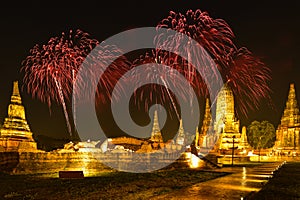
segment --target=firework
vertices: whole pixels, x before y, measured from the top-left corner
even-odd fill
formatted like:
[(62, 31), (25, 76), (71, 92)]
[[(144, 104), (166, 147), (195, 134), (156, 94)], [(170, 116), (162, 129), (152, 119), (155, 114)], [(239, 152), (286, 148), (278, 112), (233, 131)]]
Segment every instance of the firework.
[[(80, 97), (86, 97), (83, 99), (90, 100), (92, 102), (96, 101), (96, 105), (101, 104), (106, 104), (111, 102), (113, 97), (116, 101), (123, 91), (124, 91), (122, 87), (115, 87), (119, 79), (130, 69), (131, 65), (130, 61), (125, 57), (120, 49), (114, 45), (106, 45), (104, 46), (97, 46), (97, 48), (93, 50), (93, 53), (89, 54), (88, 60), (83, 64), (90, 70), (86, 70), (86, 74), (81, 74), (78, 78), (85, 80), (78, 80), (78, 84), (74, 91), (80, 91), (82, 94), (74, 94)], [(121, 55), (115, 60), (111, 63), (107, 62), (117, 55)], [(91, 90), (91, 89), (95, 87), (89, 87), (90, 85), (97, 86), (96, 92)], [(116, 95), (112, 96), (113, 89)], [(95, 99), (93, 99), (94, 95), (95, 93)], [(102, 74), (101, 72), (104, 70)], [(85, 84), (88, 82), (89, 84)], [(85, 98), (90, 97), (92, 98)], [(89, 67), (86, 66), (89, 65)]]
[[(205, 80), (215, 80), (218, 82), (217, 78), (219, 74), (216, 67), (214, 68), (215, 62), (222, 64), (226, 63), (227, 54), (231, 49), (236, 47), (233, 43), (234, 34), (226, 22), (221, 19), (214, 19), (209, 16), (207, 12), (196, 11), (188, 10), (185, 15), (180, 13), (176, 13), (171, 11), (169, 16), (158, 23), (157, 28), (162, 28), (171, 29), (184, 34), (195, 40), (203, 48), (195, 47), (190, 43), (182, 42), (182, 36), (176, 37), (177, 36), (169, 37), (165, 34), (158, 34), (154, 42), (158, 46), (156, 50), (141, 57), (134, 62), (132, 66), (135, 66), (146, 63), (157, 63), (167, 65), (176, 70), (183, 75), (194, 89), (198, 96), (208, 96), (208, 89)], [(168, 89), (170, 84), (177, 87), (182, 87), (181, 83), (176, 80), (176, 76), (173, 81), (166, 82), (166, 77), (159, 77), (155, 74), (148, 74), (150, 75), (144, 78), (151, 79), (161, 79), (163, 86), (153, 85), (145, 87), (149, 89), (141, 90), (134, 95), (141, 99), (147, 110), (147, 102), (164, 102), (171, 101), (172, 107), (176, 111), (177, 117), (179, 116), (176, 106), (176, 99)], [(160, 46), (170, 46), (175, 47), (179, 50), (184, 52), (187, 56), (187, 60), (173, 53), (160, 50)], [(197, 66), (201, 71), (194, 70), (197, 69), (189, 63), (189, 59), (197, 59), (196, 63), (197, 63), (203, 66)], [(194, 91), (186, 91), (186, 89), (182, 88), (183, 93), (182, 96), (187, 97)], [(162, 72), (167, 76), (171, 77), (175, 74), (171, 74), (169, 70)], [(213, 74), (206, 72), (208, 72), (207, 68), (216, 69)], [(205, 75), (210, 77), (201, 77), (200, 74)], [(158, 68), (157, 70), (167, 70)], [(194, 58), (190, 58), (192, 54)], [(161, 95), (153, 95), (157, 93)], [(208, 59), (209, 56), (213, 59)]]
[[(136, 81), (142, 80), (150, 83), (157, 81), (162, 83), (162, 85), (156, 84), (151, 84), (143, 86), (143, 89), (140, 89), (134, 92), (134, 100), (140, 109), (142, 105), (147, 111), (149, 108), (149, 106), (155, 103), (161, 103), (163, 104), (167, 102), (171, 102), (171, 107), (175, 112), (178, 118), (179, 114), (175, 104), (176, 104), (176, 98), (169, 89), (170, 84), (180, 86), (182, 85), (175, 80), (177, 79), (172, 79), (172, 81), (166, 81), (166, 76), (176, 76), (171, 72), (170, 68), (160, 67), (156, 67), (155, 71), (151, 70), (150, 66), (144, 65), (144, 71), (147, 76), (145, 77), (140, 77), (140, 74), (135, 73), (134, 74), (135, 70), (130, 78)], [(141, 65), (150, 63), (157, 64), (163, 64), (175, 69), (176, 63), (173, 62), (172, 57), (165, 56), (166, 52), (164, 54), (161, 50), (160, 52), (154, 50), (149, 53), (147, 52), (145, 56), (141, 56), (132, 63), (132, 68)], [(184, 89), (180, 88), (183, 91), (185, 91)]]
[[(157, 28), (164, 28), (171, 29), (184, 34), (196, 41), (201, 48), (195, 46), (195, 44), (191, 45), (191, 43), (181, 42), (181, 36), (169, 38), (164, 35), (166, 34), (158, 34), (155, 39), (155, 43), (159, 51), (160, 46), (171, 45), (181, 49), (187, 56), (187, 60), (180, 57), (172, 55), (175, 62), (179, 63), (176, 70), (180, 71), (195, 89), (198, 96), (208, 96), (210, 91), (210, 96), (216, 97), (217, 92), (207, 87), (210, 85), (217, 85), (221, 82), (218, 68), (224, 66), (227, 62), (227, 55), (232, 49), (236, 48), (233, 41), (234, 35), (228, 24), (223, 19), (214, 19), (209, 16), (207, 12), (203, 12), (198, 9), (195, 11), (189, 10), (184, 14), (171, 11), (168, 17), (158, 23)], [(192, 59), (202, 66), (193, 66), (188, 62)], [(209, 84), (205, 81), (209, 79)], [(215, 83), (210, 82), (214, 79)], [(200, 75), (206, 76), (204, 78)]]
[[(198, 42), (206, 51), (196, 53), (193, 47), (188, 45), (180, 47), (178, 47), (186, 50), (188, 56), (192, 52), (194, 55), (211, 56), (214, 62), (216, 63), (218, 72), (220, 72), (224, 82), (228, 82), (232, 89), (236, 97), (236, 100), (241, 114), (246, 116), (248, 108), (253, 109), (258, 108), (259, 101), (263, 99), (270, 99), (270, 90), (267, 82), (270, 80), (270, 71), (261, 60), (257, 58), (248, 50), (244, 47), (239, 49), (234, 43), (234, 34), (229, 25), (222, 19), (214, 19), (209, 16), (207, 12), (203, 12), (198, 9), (197, 11), (188, 10), (185, 14), (170, 12), (169, 16), (158, 23), (157, 27), (171, 29), (186, 34)], [(184, 63), (187, 62), (177, 56), (172, 59), (176, 62), (181, 63), (181, 65), (177, 65), (181, 71), (198, 91), (199, 95), (203, 96), (207, 96), (208, 94), (207, 86), (200, 75), (201, 74), (211, 75), (210, 80), (214, 80), (214, 74), (206, 74), (205, 71), (198, 73), (192, 65)], [(160, 45), (175, 45), (180, 46), (179, 38), (167, 38), (162, 34), (157, 36), (156, 41), (154, 41)], [(206, 63), (203, 69), (213, 64), (211, 63)], [(208, 55), (204, 52), (207, 51)]]
[(243, 47), (230, 53), (228, 56), (229, 63), (227, 68), (223, 68), (223, 72), (222, 70), (221, 73), (231, 87), (235, 97), (238, 107), (239, 112), (244, 116), (247, 116), (248, 109), (257, 109), (261, 100), (266, 99), (270, 102), (270, 93), (269, 82), (271, 79), (270, 73), (270, 69), (258, 58), (253, 55), (247, 48)]
[[(222, 65), (226, 64), (226, 57), (228, 53), (231, 49), (235, 47), (233, 40), (235, 36), (229, 25), (222, 19), (214, 19), (209, 16), (207, 12), (203, 12), (199, 9), (195, 11), (189, 10), (184, 14), (171, 11), (168, 17), (159, 22), (157, 26), (159, 28), (165, 28), (174, 30), (184, 34), (190, 37), (199, 43), (208, 53), (214, 60), (218, 64)], [(161, 44), (165, 43), (174, 45), (178, 46), (178, 38), (164, 38), (164, 35), (157, 35), (156, 42)], [(180, 47), (187, 52), (187, 55), (195, 49), (191, 46), (188, 45)], [(188, 70), (185, 70), (188, 78), (192, 78), (191, 77), (190, 73), (194, 73), (191, 66), (188, 64)], [(197, 55), (207, 56), (206, 52), (192, 52)], [(165, 40), (164, 43), (160, 41)]]
[(47, 44), (41, 45), (35, 45), (30, 51), (30, 53), (22, 63), (21, 71), (24, 72), (24, 84), (28, 93), (44, 102), (48, 104), (50, 109), (52, 102), (55, 102), (62, 105), (69, 132), (71, 136), (71, 128), (66, 106), (66, 100), (69, 100), (72, 89), (73, 82), (79, 67), (89, 52), (98, 44), (97, 40), (90, 38), (89, 34), (79, 30), (74, 31), (70, 30), (68, 34), (62, 33), (61, 37), (51, 37)]

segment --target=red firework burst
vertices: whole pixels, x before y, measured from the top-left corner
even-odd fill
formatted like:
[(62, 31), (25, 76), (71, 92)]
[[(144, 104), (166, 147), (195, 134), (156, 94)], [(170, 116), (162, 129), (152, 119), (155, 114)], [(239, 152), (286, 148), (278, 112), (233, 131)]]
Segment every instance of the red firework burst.
[(22, 63), (21, 72), (24, 72), (24, 84), (27, 88), (27, 92), (31, 94), (34, 97), (39, 99), (43, 102), (47, 103), (50, 109), (52, 101), (53, 101), (62, 105), (66, 121), (69, 134), (72, 136), (71, 126), (67, 110), (65, 99), (69, 100), (72, 92), (74, 80), (79, 67), (89, 52), (98, 44), (97, 40), (90, 38), (89, 34), (79, 30), (74, 31), (70, 30), (68, 34), (62, 33), (61, 37), (51, 37), (47, 44), (41, 46), (37, 44), (30, 51), (30, 53)]
[(140, 74), (134, 73), (132, 74), (131, 79), (138, 82), (141, 81), (145, 81), (149, 83), (154, 82), (159, 82), (163, 85), (154, 84), (144, 85), (142, 89), (135, 91), (134, 98), (135, 103), (136, 103), (140, 109), (142, 104), (145, 110), (148, 110), (150, 105), (156, 103), (160, 103), (164, 104), (169, 103), (170, 108), (176, 112), (177, 118), (179, 115), (177, 108), (177, 100), (176, 98), (170, 89), (175, 87), (183, 91), (182, 96), (184, 99), (187, 94), (183, 94), (186, 92), (186, 88), (182, 88), (183, 84), (176, 78), (177, 75), (173, 73), (172, 69), (176, 69), (178, 64), (174, 61), (172, 56), (168, 56), (169, 54), (168, 52), (158, 51), (153, 50), (151, 53), (146, 52), (145, 56), (141, 56), (132, 63), (132, 68), (136, 67), (140, 65), (152, 63), (157, 64), (163, 64), (171, 68), (161, 67), (156, 67), (154, 72), (151, 67), (146, 65), (143, 68), (144, 73), (148, 75), (141, 77)]
[[(164, 35), (166, 34), (161, 34), (156, 37), (155, 42), (158, 47), (162, 45), (169, 45), (178, 47), (188, 55), (188, 59), (197, 59), (196, 62), (204, 66), (193, 66), (185, 60), (177, 56), (172, 59), (181, 64), (176, 67), (196, 89), (199, 96), (208, 96), (208, 88), (204, 80), (206, 79), (211, 81), (215, 81), (215, 84), (219, 84), (220, 80), (219, 72), (218, 68), (226, 64), (227, 62), (227, 55), (235, 46), (233, 41), (234, 35), (228, 24), (223, 19), (214, 19), (209, 16), (207, 12), (203, 12), (198, 9), (195, 11), (189, 10), (184, 14), (171, 11), (168, 17), (158, 23), (157, 28), (164, 28), (174, 30), (190, 37), (196, 41), (202, 49), (193, 45), (185, 44), (181, 44), (180, 40), (181, 40), (180, 36), (169, 38)], [(189, 58), (189, 55), (193, 55), (193, 58)], [(201, 70), (197, 72), (196, 67)], [(202, 78), (201, 75), (207, 76)], [(211, 56), (211, 60), (207, 58)], [(211, 70), (207, 70), (209, 67)], [(217, 94), (211, 94), (214, 96)], [(208, 73), (206, 72), (213, 70)]]
[[(188, 62), (182, 58), (180, 58), (174, 53), (169, 52), (156, 49), (149, 52), (148, 51), (145, 55), (141, 55), (137, 60), (133, 61), (132, 68), (134, 68), (140, 65), (152, 63), (156, 64), (160, 64), (168, 66), (168, 68), (160, 66), (156, 66), (154, 71), (151, 65), (143, 65), (143, 77), (140, 76), (140, 74), (134, 72), (131, 77), (132, 80), (139, 82), (160, 82), (160, 84), (151, 84), (145, 85), (134, 93), (134, 97), (133, 99), (138, 108), (147, 111), (151, 105), (156, 104), (162, 104), (167, 108), (172, 117), (171, 113), (176, 114), (177, 119), (180, 119), (180, 108), (178, 104), (178, 97), (173, 93), (172, 88), (181, 92), (176, 94), (176, 95), (180, 95), (180, 98), (187, 103), (192, 103), (190, 97), (195, 93), (199, 97), (203, 94), (208, 95), (208, 89), (198, 72), (194, 71), (186, 73)], [(180, 73), (190, 85), (192, 89), (188, 89), (184, 80), (178, 77)], [(176, 71), (179, 73), (174, 73)]]
[[(220, 72), (224, 82), (229, 82), (235, 96), (241, 114), (246, 116), (248, 108), (253, 109), (258, 108), (260, 100), (265, 99), (270, 100), (270, 90), (267, 82), (270, 80), (270, 71), (263, 62), (254, 56), (250, 51), (243, 47), (243, 48), (238, 49), (234, 43), (234, 34), (229, 25), (222, 19), (214, 19), (209, 16), (207, 12), (203, 12), (198, 9), (195, 11), (189, 10), (184, 14), (171, 11), (168, 17), (162, 20), (157, 26), (159, 28), (165, 28), (174, 30), (180, 32), (189, 36), (198, 42), (209, 54), (217, 65), (218, 74)], [(189, 64), (183, 64), (182, 66), (178, 65), (185, 77), (191, 82), (201, 91), (199, 95), (207, 96), (208, 91), (205, 87), (203, 80), (195, 70), (195, 68)], [(179, 45), (177, 39), (178, 38), (166, 38), (163, 34), (157, 36), (155, 43), (173, 45)], [(195, 52), (194, 48), (188, 45), (180, 47), (188, 53), (192, 51), (194, 55), (202, 55), (206, 56), (205, 52)], [(174, 57), (174, 61), (183, 63), (178, 57)], [(210, 74), (212, 81), (214, 76), (215, 75)]]
[[(115, 87), (119, 79), (129, 70), (131, 66), (131, 62), (124, 56), (122, 52), (118, 47), (111, 45), (107, 45), (101, 48), (99, 46), (94, 50), (93, 54), (90, 54), (89, 61), (91, 61), (86, 64), (93, 64), (89, 71), (87, 71), (87, 76), (91, 78), (92, 84), (97, 84), (96, 95), (96, 104), (100, 104), (102, 105), (108, 103), (112, 100), (112, 93), (114, 89), (116, 93), (114, 97), (117, 100), (119, 96), (121, 96), (124, 91), (122, 87)], [(86, 85), (83, 85), (80, 91), (84, 91), (89, 97), (94, 91), (89, 90), (89, 88), (86, 88)], [(111, 63), (106, 62), (117, 55), (121, 55)], [(100, 71), (104, 71), (104, 72), (100, 77)]]
[[(47, 44), (43, 45), (35, 45), (30, 51), (30, 53), (22, 63), (21, 72), (24, 72), (24, 85), (32, 96), (39, 99), (43, 102), (47, 103), (50, 109), (52, 102), (55, 102), (62, 105), (70, 135), (71, 135), (71, 127), (66, 106), (66, 100), (70, 100), (72, 92), (76, 95), (82, 96), (83, 94), (79, 94), (76, 92), (84, 92), (87, 96), (96, 91), (89, 91), (86, 84), (86, 81), (93, 81), (92, 83), (98, 84), (99, 79), (101, 87), (97, 90), (99, 94), (110, 94), (110, 92), (113, 88), (116, 81), (120, 74), (121, 69), (124, 69), (126, 59), (122, 57), (118, 59), (111, 66), (101, 77), (92, 67), (90, 71), (86, 71), (85, 77), (77, 77), (77, 74), (81, 65), (87, 56), (99, 43), (97, 40), (91, 38), (88, 33), (78, 30), (74, 32), (71, 29), (68, 34), (62, 33), (61, 37), (54, 37), (49, 40)], [(93, 53), (92, 64), (103, 66), (107, 58), (117, 52), (119, 50), (115, 47), (107, 46), (101, 49), (97, 48), (97, 52)], [(73, 91), (74, 80), (79, 78), (79, 89)], [(75, 105), (73, 105), (74, 110)]]
[(249, 109), (257, 109), (259, 106), (261, 100), (266, 99), (271, 103), (270, 94), (269, 82), (271, 79), (270, 73), (270, 69), (258, 58), (253, 55), (247, 48), (243, 47), (239, 49), (231, 52), (228, 56), (229, 63), (227, 68), (223, 68), (223, 72), (222, 70), (221, 73), (231, 87), (234, 94), (236, 103), (238, 106), (239, 113), (246, 117)]
[[(192, 38), (200, 44), (209, 54), (215, 61), (221, 64), (227, 63), (224, 59), (230, 50), (235, 47), (233, 40), (235, 36), (229, 25), (222, 19), (212, 19), (207, 12), (203, 12), (198, 9), (196, 11), (188, 10), (185, 14), (177, 13), (170, 11), (169, 16), (158, 23), (157, 28), (165, 28), (174, 30), (184, 34)], [(194, 50), (188, 45), (182, 48), (188, 52)], [(166, 41), (170, 44), (176, 45), (176, 38), (173, 40)], [(157, 42), (164, 38), (164, 34), (157, 37)], [(203, 53), (199, 55), (207, 55)], [(194, 53), (199, 53), (198, 51)]]
[(41, 45), (35, 45), (30, 51), (30, 53), (22, 63), (21, 72), (24, 72), (24, 84), (28, 93), (44, 102), (50, 107), (53, 101), (63, 105), (62, 98), (69, 100), (72, 90), (73, 82), (80, 65), (91, 50), (98, 44), (97, 40), (90, 38), (89, 34), (79, 30), (74, 31), (70, 30), (68, 34), (62, 33), (61, 37), (51, 37), (47, 44)]

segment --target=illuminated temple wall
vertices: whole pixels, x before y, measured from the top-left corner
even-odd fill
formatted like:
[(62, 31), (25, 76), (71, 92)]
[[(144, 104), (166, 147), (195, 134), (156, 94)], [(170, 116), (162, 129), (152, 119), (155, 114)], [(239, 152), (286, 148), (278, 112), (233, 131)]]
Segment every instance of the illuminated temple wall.
[[(207, 163), (202, 160), (193, 158), (184, 153), (178, 158), (177, 150), (181, 150), (184, 139), (184, 131), (181, 120), (180, 130), (175, 141), (164, 142), (159, 128), (157, 112), (154, 113), (154, 121), (151, 136), (148, 140), (140, 140), (132, 138), (116, 138), (111, 140), (115, 145), (128, 146), (137, 148), (137, 151), (150, 153), (145, 157), (126, 151), (119, 151), (112, 153), (103, 152), (101, 148), (97, 148), (93, 142), (81, 142), (77, 144), (69, 143), (65, 144), (65, 148), (47, 152), (37, 149), (37, 145), (32, 136), (33, 135), (27, 122), (25, 114), (25, 109), (22, 103), (17, 80), (13, 84), (13, 89), (7, 115), (0, 130), (0, 171), (15, 174), (48, 174), (57, 173), (63, 170), (82, 170), (86, 176), (107, 171), (116, 171), (107, 166), (112, 166), (127, 171), (132, 169), (132, 163), (135, 163), (137, 168), (144, 167), (148, 167), (150, 163), (155, 162), (167, 167), (185, 168), (190, 166), (191, 161), (197, 160), (197, 166), (207, 167)], [(78, 146), (83, 145), (75, 150), (73, 145)], [(164, 148), (164, 152), (159, 152), (160, 148)]]
[[(83, 171), (85, 176), (92, 176), (102, 172), (117, 171), (107, 166), (114, 166), (125, 171), (132, 170), (132, 163), (135, 163), (137, 168), (148, 167), (149, 163), (154, 161), (156, 162), (165, 164), (166, 168), (186, 168), (190, 167), (191, 158), (183, 154), (176, 160), (177, 156), (176, 154), (172, 154), (154, 153), (142, 159), (137, 159), (139, 156), (134, 156), (129, 152), (117, 153), (109, 154), (105, 153), (77, 152), (0, 152), (0, 171), (15, 174), (58, 174), (59, 171), (68, 170), (78, 170)], [(204, 161), (197, 159), (201, 167), (209, 167)], [(164, 163), (172, 163), (168, 165)], [(104, 159), (106, 164), (103, 163)]]

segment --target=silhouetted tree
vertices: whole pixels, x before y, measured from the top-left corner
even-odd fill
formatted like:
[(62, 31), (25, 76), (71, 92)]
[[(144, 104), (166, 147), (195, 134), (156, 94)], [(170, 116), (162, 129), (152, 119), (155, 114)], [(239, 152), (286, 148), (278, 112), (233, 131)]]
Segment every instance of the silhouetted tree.
[(259, 150), (259, 161), (260, 159), (260, 153), (261, 149), (270, 148), (274, 145), (276, 138), (275, 129), (273, 125), (269, 122), (265, 120), (265, 121), (260, 122), (258, 121), (253, 121), (247, 128), (247, 135), (249, 144), (254, 148), (254, 149)]

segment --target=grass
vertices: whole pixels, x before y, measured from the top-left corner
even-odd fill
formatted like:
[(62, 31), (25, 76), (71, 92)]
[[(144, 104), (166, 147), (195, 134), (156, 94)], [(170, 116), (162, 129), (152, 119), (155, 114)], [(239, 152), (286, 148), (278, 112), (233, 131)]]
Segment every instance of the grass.
[(1, 174), (0, 177), (1, 180), (0, 185), (0, 199), (82, 199), (124, 199), (128, 200), (135, 199), (146, 199), (158, 195), (164, 194), (178, 190), (185, 187), (188, 187), (194, 184), (216, 178), (228, 174), (221, 172), (213, 172), (188, 169), (177, 169), (175, 170), (167, 170), (148, 173), (136, 173), (116, 172), (104, 173), (96, 177), (86, 177), (82, 179), (64, 179), (25, 175), (11, 175)]
[(289, 199), (300, 199), (300, 164), (299, 162), (297, 163), (288, 163), (282, 166), (275, 174), (273, 178), (268, 181), (268, 182), (259, 192), (255, 193), (249, 195), (246, 199), (251, 200), (266, 200), (270, 199), (274, 200)]

